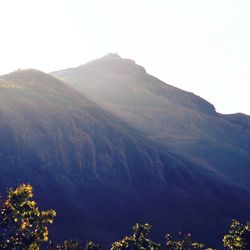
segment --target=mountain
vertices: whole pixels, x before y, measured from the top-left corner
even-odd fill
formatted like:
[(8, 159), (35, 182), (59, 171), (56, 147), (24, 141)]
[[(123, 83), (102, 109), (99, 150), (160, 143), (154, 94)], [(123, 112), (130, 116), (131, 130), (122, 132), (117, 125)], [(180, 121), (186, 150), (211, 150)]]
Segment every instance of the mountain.
[(149, 138), (162, 145), (165, 145), (170, 150), (199, 166), (218, 173), (246, 188), (249, 189), (250, 185), (250, 117), (242, 114), (223, 115), (216, 112), (214, 106), (205, 100), (194, 94), (179, 89), (165, 83), (147, 73), (144, 68), (138, 65), (133, 61), (129, 59), (124, 59), (116, 54), (111, 54), (78, 67), (54, 72), (53, 75), (68, 82), (79, 92), (83, 93), (132, 126), (143, 133)]
[[(116, 55), (112, 55), (68, 71), (76, 74), (75, 83), (72, 85), (73, 77), (66, 82), (49, 75), (37, 70), (21, 70), (0, 77), (0, 173), (1, 193), (4, 193), (7, 187), (14, 187), (24, 182), (32, 184), (40, 208), (53, 208), (58, 212), (54, 226), (50, 231), (52, 238), (59, 240), (77, 238), (84, 240), (91, 239), (101, 243), (105, 246), (121, 237), (137, 222), (148, 222), (154, 225), (153, 234), (156, 240), (163, 240), (165, 232), (192, 232), (198, 239), (213, 243), (218, 242), (232, 218), (245, 219), (249, 216), (250, 203), (248, 186), (245, 184), (246, 176), (242, 176), (242, 183), (228, 171), (218, 171), (219, 168), (204, 165), (202, 160), (198, 161), (180, 152), (178, 142), (184, 134), (184, 127), (181, 135), (176, 134), (180, 117), (173, 113), (172, 132), (176, 122), (176, 132), (175, 137), (167, 132), (170, 126), (164, 129), (160, 114), (160, 109), (171, 109), (166, 106), (165, 99), (177, 110), (184, 109), (191, 114), (202, 115), (203, 118), (220, 116), (214, 111), (213, 106), (200, 98), (167, 85), (168, 89), (172, 91), (167, 98), (163, 92), (157, 94), (155, 84), (159, 85), (157, 79), (147, 75), (145, 71), (130, 60), (125, 60)], [(231, 126), (248, 131), (248, 117), (241, 115), (222, 117)], [(135, 91), (127, 101), (130, 90), (138, 73), (155, 80), (153, 83), (141, 81), (135, 87)], [(100, 87), (99, 96), (91, 96), (90, 90), (96, 76), (100, 81), (95, 89)], [(112, 88), (107, 89), (107, 82), (124, 92), (124, 99), (120, 100)], [(110, 96), (114, 95), (113, 104), (107, 100), (101, 100), (101, 92), (105, 90)], [(176, 141), (176, 148), (174, 143), (163, 143), (158, 138), (163, 135)], [(71, 86), (81, 86), (80, 80), (90, 87), (81, 87), (86, 91), (79, 91)], [(155, 99), (153, 94), (145, 90), (144, 85), (150, 86), (159, 98)], [(143, 123), (148, 118), (156, 119), (158, 114), (159, 121), (151, 124)], [(141, 108), (150, 96), (152, 99), (143, 113)], [(95, 65), (107, 65), (104, 69), (98, 71)], [(88, 80), (84, 80), (84, 71), (89, 72)], [(186, 144), (191, 137), (191, 132), (186, 134)], [(154, 129), (153, 125), (159, 123), (159, 130)], [(130, 114), (140, 120), (129, 119)], [(119, 77), (118, 83), (110, 81)], [(130, 110), (125, 110), (129, 107), (142, 112)], [(195, 124), (194, 135), (199, 125)], [(96, 68), (93, 72), (89, 71), (90, 67)], [(109, 75), (109, 80), (105, 79), (105, 74)], [(162, 90), (166, 86), (161, 82)], [(117, 109), (124, 105), (124, 110)], [(237, 167), (243, 172), (241, 165)], [(175, 92), (181, 93), (174, 97)], [(158, 105), (158, 99), (163, 101)], [(189, 99), (183, 98), (189, 95)], [(169, 110), (166, 114), (173, 112)], [(154, 114), (158, 109), (159, 113)], [(159, 137), (155, 136), (160, 132)]]
[[(163, 82), (155, 77), (148, 74), (145, 69), (129, 59), (124, 59), (116, 54), (109, 54), (105, 56), (78, 67), (58, 71), (51, 74), (68, 83), (78, 91), (87, 96), (131, 126), (144, 134), (147, 138), (161, 146), (161, 148), (173, 153), (191, 164), (193, 168), (190, 174), (195, 170), (204, 173), (205, 177), (220, 178), (218, 186), (225, 181), (244, 190), (249, 195), (250, 159), (250, 117), (243, 114), (224, 115), (217, 113), (213, 105), (195, 94), (179, 89)], [(211, 201), (211, 194), (214, 186), (205, 181), (200, 191), (204, 194), (204, 199)], [(229, 190), (237, 191), (234, 187), (229, 189), (222, 195), (218, 195), (233, 201)], [(226, 202), (224, 201), (219, 204), (214, 203), (213, 208), (224, 206)], [(189, 187), (190, 181), (183, 176), (183, 180)], [(221, 213), (223, 218), (230, 209), (228, 208)], [(193, 183), (200, 182), (194, 174)], [(211, 225), (212, 215), (209, 222), (203, 225)], [(198, 213), (196, 212), (192, 218), (196, 218)], [(218, 227), (222, 222), (214, 223)], [(247, 204), (247, 198), (242, 202)], [(241, 209), (238, 205), (234, 208)], [(189, 205), (185, 206), (189, 209)]]
[[(2, 192), (8, 187), (17, 185), (23, 182), (29, 182), (35, 187), (42, 203), (57, 210), (59, 219), (64, 226), (56, 226), (55, 233), (57, 238), (87, 237), (96, 236), (96, 231), (101, 230), (111, 237), (115, 233), (109, 228), (113, 219), (121, 220), (121, 216), (128, 213), (123, 220), (124, 227), (131, 216), (136, 216), (138, 207), (136, 186), (154, 185), (166, 182), (166, 177), (172, 168), (177, 168), (182, 165), (170, 155), (166, 153), (161, 153), (138, 133), (85, 97), (68, 87), (64, 83), (53, 77), (36, 70), (23, 70), (0, 77), (0, 136), (1, 140), (0, 153), (0, 175)], [(126, 207), (131, 207), (131, 211), (126, 212)], [(123, 197), (124, 202), (116, 197)], [(116, 209), (121, 212), (115, 214)], [(129, 204), (131, 199), (133, 203)]]

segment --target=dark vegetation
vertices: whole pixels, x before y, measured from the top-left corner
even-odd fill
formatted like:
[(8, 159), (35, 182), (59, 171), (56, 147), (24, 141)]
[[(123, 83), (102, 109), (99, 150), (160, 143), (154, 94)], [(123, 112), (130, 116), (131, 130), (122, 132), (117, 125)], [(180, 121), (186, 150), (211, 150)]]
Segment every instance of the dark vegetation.
[[(56, 244), (49, 240), (49, 234), (48, 225), (53, 223), (53, 220), (56, 215), (55, 210), (40, 211), (36, 203), (33, 198), (33, 190), (31, 185), (22, 184), (22, 185), (15, 189), (9, 189), (7, 197), (5, 201), (1, 202), (0, 217), (0, 249), (15, 250), (36, 250), (40, 249), (61, 250), (100, 250), (101, 246), (89, 240), (85, 245), (79, 241), (75, 240), (66, 240), (61, 244)], [(195, 242), (192, 239), (191, 234), (180, 235), (176, 241), (169, 233), (165, 237), (165, 244), (161, 246), (161, 244), (154, 242), (149, 236), (151, 228), (151, 224), (136, 224), (133, 228), (133, 234), (122, 239), (111, 244), (110, 250), (158, 250), (162, 249), (171, 250), (191, 250), (195, 249), (200, 250), (212, 250), (212, 248), (207, 248), (204, 244)], [(223, 239), (224, 247), (229, 250), (241, 250), (250, 248), (250, 224), (244, 225), (235, 220), (233, 220), (228, 233)]]

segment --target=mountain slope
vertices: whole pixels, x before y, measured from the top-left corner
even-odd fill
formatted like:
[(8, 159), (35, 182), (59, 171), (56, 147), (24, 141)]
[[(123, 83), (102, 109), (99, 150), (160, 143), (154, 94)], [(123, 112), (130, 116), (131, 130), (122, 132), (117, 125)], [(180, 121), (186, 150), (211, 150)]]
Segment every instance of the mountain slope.
[[(224, 175), (214, 170), (192, 162), (179, 155), (172, 153), (164, 146), (160, 146), (142, 133), (104, 109), (84, 95), (80, 94), (60, 80), (36, 70), (23, 70), (0, 77), (0, 180), (2, 193), (7, 187), (18, 185), (23, 182), (28, 182), (32, 185), (39, 201), (46, 208), (56, 209), (58, 214), (55, 226), (51, 231), (53, 237), (60, 240), (69, 238), (93, 239), (106, 245), (111, 242), (118, 239), (136, 222), (148, 222), (153, 224), (155, 228), (154, 234), (157, 240), (162, 238), (167, 231), (175, 232), (179, 230), (191, 232), (202, 240), (215, 242), (221, 237), (231, 218), (247, 219), (250, 206), (248, 189)], [(195, 100), (191, 107), (210, 115), (214, 116), (214, 111), (198, 107)], [(237, 202), (237, 207), (232, 201)], [(237, 123), (237, 119), (231, 122)]]
[[(89, 210), (88, 203), (92, 206), (101, 202), (105, 193), (115, 196), (116, 192), (126, 193), (133, 183), (140, 185), (165, 182), (166, 166), (176, 165), (173, 157), (166, 154), (161, 156), (159, 152), (144, 139), (133, 130), (86, 98), (66, 86), (58, 80), (41, 72), (33, 70), (24, 70), (0, 77), (0, 97), (0, 125), (1, 190), (22, 182), (29, 182), (38, 189), (43, 201), (52, 207), (57, 209), (60, 215), (66, 216), (67, 223), (65, 231), (67, 237), (73, 237), (70, 231), (78, 230), (77, 236), (87, 236), (73, 223), (82, 222), (82, 218), (78, 218), (74, 213), (81, 213), (85, 210)], [(108, 222), (107, 218), (102, 218), (105, 227)], [(119, 191), (119, 186), (124, 186), (125, 191)], [(95, 229), (100, 225), (88, 224)], [(94, 218), (92, 210), (85, 213), (92, 213), (90, 220)], [(80, 204), (86, 202), (82, 208)], [(87, 190), (92, 193), (90, 197)], [(76, 221), (71, 224), (69, 220)]]
[(216, 112), (214, 106), (203, 99), (193, 94), (171, 86), (148, 74), (143, 67), (138, 65), (133, 61), (128, 59), (124, 59), (115, 54), (111, 54), (104, 57), (75, 68), (58, 71), (52, 74), (70, 83), (74, 88), (88, 96), (119, 117), (135, 128), (145, 133), (148, 137), (161, 144), (169, 147), (167, 148), (200, 166), (215, 171), (248, 188), (250, 187), (249, 179), (250, 175), (250, 117), (236, 114), (234, 115), (223, 115)]

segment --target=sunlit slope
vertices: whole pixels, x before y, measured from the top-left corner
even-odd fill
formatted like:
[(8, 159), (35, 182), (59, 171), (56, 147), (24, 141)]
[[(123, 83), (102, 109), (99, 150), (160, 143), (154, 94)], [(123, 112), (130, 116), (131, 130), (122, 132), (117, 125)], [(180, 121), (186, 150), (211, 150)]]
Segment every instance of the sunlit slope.
[(144, 68), (136, 64), (131, 60), (122, 58), (115, 54), (111, 54), (104, 57), (75, 68), (54, 72), (54, 75), (67, 81), (75, 88), (101, 104), (104, 107), (137, 129), (143, 132), (150, 138), (163, 145), (167, 145), (169, 149), (181, 155), (199, 165), (205, 168), (212, 169), (246, 186), (250, 186), (249, 180), (250, 176), (250, 117), (240, 114), (230, 115), (223, 115), (216, 112), (214, 106), (205, 100), (194, 94), (179, 89), (165, 83), (147, 73)]
[[(64, 170), (68, 172), (77, 171), (83, 171), (85, 175), (89, 175), (92, 178), (120, 178), (124, 181), (132, 181), (135, 175), (140, 174), (140, 165), (144, 165), (141, 173), (146, 178), (164, 179), (164, 175), (161, 167), (154, 166), (159, 160), (159, 155), (156, 149), (147, 142), (133, 130), (109, 113), (101, 109), (97, 105), (68, 87), (63, 83), (55, 78), (35, 70), (24, 70), (0, 77), (0, 100), (1, 128), (2, 136), (7, 137), (8, 133), (12, 139), (5, 139), (1, 145), (4, 151), (7, 146), (14, 149), (16, 144), (18, 148), (16, 152), (16, 157), (20, 159), (15, 159), (15, 155), (10, 155), (14, 161), (13, 165), (20, 160), (27, 153), (33, 152), (44, 167)], [(132, 151), (134, 158), (128, 153)], [(138, 164), (134, 167), (136, 160)], [(151, 162), (146, 160), (150, 158)], [(5, 153), (2, 157), (6, 157)]]

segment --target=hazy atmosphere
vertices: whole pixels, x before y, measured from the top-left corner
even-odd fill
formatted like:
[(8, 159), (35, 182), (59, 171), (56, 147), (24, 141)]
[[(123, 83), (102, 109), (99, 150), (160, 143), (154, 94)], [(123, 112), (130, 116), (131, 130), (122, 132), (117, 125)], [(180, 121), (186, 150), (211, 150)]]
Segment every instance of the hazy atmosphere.
[(69, 0), (0, 0), (0, 28), (1, 32), (0, 57), (0, 249), (95, 250), (140, 250), (144, 249), (159, 250), (167, 249), (176, 250), (250, 249), (250, 103), (248, 87), (250, 76), (248, 68), (250, 57), (249, 13), (250, 1), (224, 0)]
[(249, 11), (250, 5), (249, 1), (212, 0), (208, 1), (192, 0), (158, 0), (154, 1), (142, 0), (98, 0), (85, 1), (81, 0), (56, 0), (50, 1), (11, 0), (0, 2), (0, 22), (1, 36), (0, 49), (1, 61), (0, 74), (4, 74), (19, 68), (35, 68), (48, 72), (64, 68), (76, 66), (114, 51), (124, 58), (130, 58), (145, 67), (147, 71), (168, 83), (201, 96), (214, 104), (218, 112), (227, 113), (240, 112), (250, 114), (249, 87), (250, 74), (248, 68), (250, 59)]

